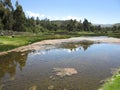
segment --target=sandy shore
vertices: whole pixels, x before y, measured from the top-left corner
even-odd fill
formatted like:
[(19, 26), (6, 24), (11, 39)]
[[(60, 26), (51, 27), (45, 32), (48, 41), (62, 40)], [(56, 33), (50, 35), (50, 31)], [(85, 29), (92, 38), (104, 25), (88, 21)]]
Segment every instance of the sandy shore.
[[(120, 45), (120, 39), (116, 38), (108, 37), (74, 37), (76, 38), (62, 39), (49, 40), (45, 40), (38, 42), (25, 46), (20, 47), (15, 49), (4, 52), (0, 52), (0, 55), (3, 55), (13, 51), (16, 52), (22, 52), (34, 50), (40, 50), (50, 48), (54, 48), (54, 45), (60, 44), (64, 42), (69, 42), (84, 41), (91, 41), (96, 42), (111, 43), (119, 43)], [(49, 45), (50, 45), (50, 47), (46, 47)]]

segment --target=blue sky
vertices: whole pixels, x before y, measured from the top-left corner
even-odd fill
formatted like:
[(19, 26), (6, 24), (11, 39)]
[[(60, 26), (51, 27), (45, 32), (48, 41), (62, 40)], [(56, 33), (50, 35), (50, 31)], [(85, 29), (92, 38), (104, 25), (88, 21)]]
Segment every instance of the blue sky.
[[(20, 5), (22, 5), (26, 15), (30, 17), (33, 16), (33, 17), (37, 17), (37, 16), (41, 19), (46, 18), (46, 17), (52, 20), (58, 20), (56, 19), (64, 20), (71, 19), (84, 20), (84, 18), (86, 18), (90, 21), (95, 24), (107, 24), (120, 23), (120, 0), (35, 0), (18, 0)], [(15, 4), (15, 1), (17, 0), (12, 0), (12, 3)]]

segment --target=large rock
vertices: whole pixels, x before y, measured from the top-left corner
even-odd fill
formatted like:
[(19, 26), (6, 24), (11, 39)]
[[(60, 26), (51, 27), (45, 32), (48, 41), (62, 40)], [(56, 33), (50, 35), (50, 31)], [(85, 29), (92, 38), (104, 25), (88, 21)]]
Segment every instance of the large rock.
[(54, 70), (56, 73), (56, 75), (62, 77), (66, 76), (70, 76), (78, 73), (76, 69), (72, 68), (54, 68)]

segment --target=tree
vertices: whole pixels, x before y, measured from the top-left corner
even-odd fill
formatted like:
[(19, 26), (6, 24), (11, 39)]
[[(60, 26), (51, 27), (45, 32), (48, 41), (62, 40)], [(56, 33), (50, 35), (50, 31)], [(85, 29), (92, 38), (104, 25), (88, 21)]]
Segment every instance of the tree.
[(118, 26), (118, 30), (120, 30), (120, 26)]
[(21, 32), (19, 31), (25, 31), (26, 29), (25, 30), (26, 26), (25, 28), (26, 20), (26, 18), (23, 10), (21, 5), (18, 5), (16, 8), (16, 9), (13, 14), (13, 15), (15, 22), (13, 28), (13, 30)]
[(89, 23), (87, 19), (84, 19), (83, 24), (83, 29), (86, 31), (90, 30), (89, 29)]
[(35, 17), (30, 17), (32, 18), (27, 18), (26, 27), (28, 30), (27, 31), (31, 32), (35, 32), (36, 26), (36, 22), (34, 18)]
[(1, 25), (4, 30), (12, 30), (13, 24), (13, 15), (12, 10), (13, 12), (13, 7), (11, 1), (12, 0), (1, 0), (0, 3), (1, 1), (0, 6), (0, 13)]
[(4, 29), (8, 30), (12, 30), (13, 24), (14, 23), (13, 16), (12, 12), (7, 8), (5, 11), (3, 22), (4, 26)]
[(0, 30), (2, 30), (4, 26), (0, 17)]
[(13, 7), (11, 1), (12, 0), (3, 0), (5, 7), (6, 8), (7, 8), (11, 11), (13, 11)]
[(39, 25), (40, 23), (39, 17), (37, 17), (36, 20), (36, 25)]
[(73, 29), (70, 23), (67, 24), (67, 29), (68, 31), (72, 31)]
[(113, 26), (112, 29), (114, 31), (118, 30), (117, 29), (117, 26)]
[(18, 7), (19, 5), (18, 0), (16, 0), (15, 6)]
[(3, 1), (1, 0), (0, 3), (0, 29), (3, 29), (4, 26), (3, 21), (5, 10), (3, 3)]
[(83, 24), (81, 23), (81, 19), (77, 26), (77, 30), (80, 31), (84, 30), (83, 29)]
[(101, 26), (99, 24), (97, 28), (100, 32), (101, 29)]
[(74, 20), (70, 19), (72, 20), (68, 20), (67, 26), (67, 30), (70, 31), (74, 31), (76, 28), (75, 23), (76, 25), (76, 20)]
[(92, 33), (95, 29), (95, 26), (91, 25), (90, 27), (90, 31), (92, 31)]

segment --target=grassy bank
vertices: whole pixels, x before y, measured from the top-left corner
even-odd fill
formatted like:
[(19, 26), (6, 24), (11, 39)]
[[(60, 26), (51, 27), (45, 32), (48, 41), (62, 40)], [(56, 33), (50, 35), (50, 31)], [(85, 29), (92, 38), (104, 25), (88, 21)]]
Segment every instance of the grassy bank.
[(120, 37), (120, 33), (113, 34), (111, 33), (103, 33), (87, 32), (73, 32), (57, 31), (52, 31), (54, 32), (50, 31), (52, 32), (46, 32), (38, 34), (28, 33), (24, 34), (26, 33), (18, 34), (18, 32), (16, 36), (15, 34), (13, 38), (11, 35), (7, 36), (0, 36), (0, 52), (10, 50), (15, 48), (18, 47), (30, 44), (38, 41), (52, 39), (61, 39), (73, 37), (88, 36), (107, 36)]
[(47, 35), (49, 34), (44, 34), (34, 35), (30, 34), (32, 35), (15, 35), (14, 37), (10, 36), (0, 36), (0, 52), (10, 50), (15, 48), (18, 47), (30, 44), (38, 41), (52, 39), (68, 38), (71, 36), (67, 35), (59, 35), (55, 34), (57, 35), (51, 34)]
[(117, 74), (113, 75), (113, 77), (107, 81), (106, 82), (99, 90), (120, 90), (120, 69), (119, 71), (118, 69)]

